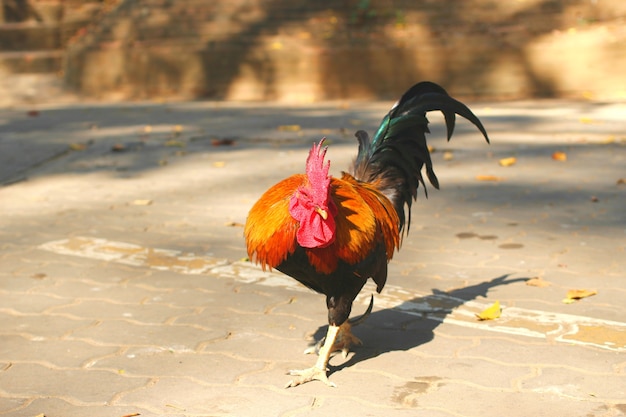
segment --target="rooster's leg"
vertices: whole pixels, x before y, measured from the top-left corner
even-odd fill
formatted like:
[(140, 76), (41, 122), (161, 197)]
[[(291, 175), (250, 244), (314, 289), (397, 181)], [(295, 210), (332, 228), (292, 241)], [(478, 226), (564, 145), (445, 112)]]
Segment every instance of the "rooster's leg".
[(319, 380), (332, 387), (336, 386), (335, 384), (329, 381), (326, 372), (329, 359), (334, 347), (336, 338), (340, 328), (339, 326), (329, 325), (328, 331), (324, 343), (319, 352), (319, 356), (315, 365), (310, 368), (302, 370), (290, 370), (289, 375), (299, 376), (299, 378), (293, 380), (288, 383), (285, 388), (294, 387), (301, 384), (315, 380)]
[[(372, 295), (368, 308), (363, 315), (346, 321), (340, 327), (335, 341), (330, 350), (330, 352), (341, 351), (344, 358), (346, 358), (351, 346), (355, 345), (359, 346), (362, 345), (362, 341), (352, 333), (351, 328), (360, 324), (370, 315), (373, 307), (373, 297)], [(303, 352), (306, 354), (319, 353), (321, 348), (325, 341), (325, 338), (323, 338), (313, 346), (308, 348)]]

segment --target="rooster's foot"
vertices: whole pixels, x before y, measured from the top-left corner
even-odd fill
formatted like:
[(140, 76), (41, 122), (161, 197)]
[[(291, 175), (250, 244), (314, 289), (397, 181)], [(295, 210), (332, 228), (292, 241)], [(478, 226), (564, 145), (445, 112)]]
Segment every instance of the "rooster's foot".
[(316, 366), (307, 369), (301, 370), (292, 370), (288, 372), (289, 375), (298, 376), (300, 378), (296, 378), (290, 381), (285, 387), (286, 388), (294, 387), (311, 381), (318, 380), (322, 382), (331, 387), (336, 387), (336, 385), (327, 378), (326, 370), (321, 369)]

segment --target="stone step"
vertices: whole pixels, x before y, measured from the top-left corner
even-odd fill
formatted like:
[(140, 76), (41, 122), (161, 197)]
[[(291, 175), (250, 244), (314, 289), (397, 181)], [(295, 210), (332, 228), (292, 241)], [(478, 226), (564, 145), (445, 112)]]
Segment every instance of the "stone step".
[(22, 22), (0, 24), (0, 51), (31, 51), (61, 49), (65, 47), (70, 39), (74, 36), (79, 29), (88, 23), (84, 21), (75, 21), (60, 24), (54, 23)]
[(0, 52), (0, 67), (4, 72), (13, 73), (57, 73), (63, 68), (63, 59), (65, 55), (65, 51), (61, 49), (53, 50), (25, 51), (18, 51)]

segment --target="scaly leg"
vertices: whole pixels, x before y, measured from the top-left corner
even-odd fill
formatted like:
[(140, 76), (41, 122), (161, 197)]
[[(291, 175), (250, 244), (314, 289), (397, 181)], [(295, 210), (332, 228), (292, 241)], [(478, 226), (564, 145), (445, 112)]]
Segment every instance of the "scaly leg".
[(327, 373), (327, 367), (331, 353), (334, 346), (340, 326), (329, 325), (328, 331), (324, 343), (319, 352), (319, 356), (315, 365), (310, 368), (302, 370), (292, 370), (287, 374), (301, 377), (289, 382), (284, 388), (294, 387), (314, 380), (318, 380), (324, 382), (327, 386), (335, 387), (336, 385), (328, 380)]
[[(337, 351), (341, 351), (344, 358), (346, 358), (350, 350), (351, 346), (355, 345), (359, 346), (362, 345), (362, 341), (352, 333), (351, 328), (360, 324), (370, 315), (373, 307), (373, 296), (372, 296), (368, 307), (363, 315), (346, 321), (340, 327), (335, 341), (330, 349), (331, 353)], [(323, 338), (313, 346), (307, 348), (304, 352), (306, 354), (319, 353), (321, 348), (325, 341), (325, 338)]]

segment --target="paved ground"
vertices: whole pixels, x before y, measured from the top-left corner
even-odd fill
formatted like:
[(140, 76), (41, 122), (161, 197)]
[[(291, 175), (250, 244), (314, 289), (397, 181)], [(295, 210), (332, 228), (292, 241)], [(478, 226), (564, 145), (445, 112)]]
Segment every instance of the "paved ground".
[[(413, 205), (413, 228), (390, 267), (389, 286), (376, 298), (373, 316), (355, 331), (365, 344), (347, 357), (331, 358), (333, 389), (316, 382), (285, 390), (288, 369), (309, 367), (315, 360), (301, 352), (325, 331), (326, 312), (323, 298), (279, 274), (265, 274), (246, 261), (241, 226), (251, 205), (270, 184), (302, 169), (311, 141), (327, 135), (334, 174), (345, 168), (356, 151), (352, 132), (360, 127), (372, 131), (391, 103), (333, 103), (291, 106), (196, 102), (112, 105), (19, 106), (0, 111), (0, 331), (0, 415), (32, 417), (103, 416), (389, 416), (626, 416), (626, 209), (626, 104), (551, 102), (472, 104), (494, 141), (488, 147), (469, 123), (460, 123), (451, 144), (442, 139), (441, 117), (433, 115), (433, 159), (442, 187)], [(479, 322), (474, 315), (498, 299), (503, 307), (501, 319)], [(569, 289), (597, 290), (598, 294), (570, 304), (562, 303)], [(357, 313), (365, 309), (372, 287), (368, 287), (354, 305)], [(551, 284), (546, 287), (526, 285), (535, 276)], [(514, 166), (499, 167), (499, 159), (516, 157)], [(567, 161), (553, 160), (553, 152), (564, 152)]]

